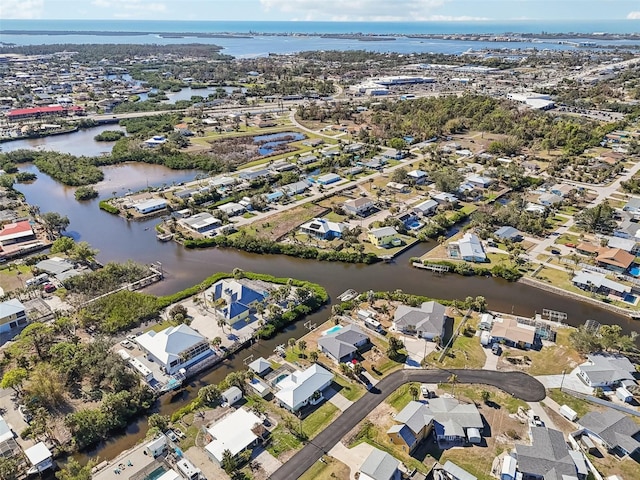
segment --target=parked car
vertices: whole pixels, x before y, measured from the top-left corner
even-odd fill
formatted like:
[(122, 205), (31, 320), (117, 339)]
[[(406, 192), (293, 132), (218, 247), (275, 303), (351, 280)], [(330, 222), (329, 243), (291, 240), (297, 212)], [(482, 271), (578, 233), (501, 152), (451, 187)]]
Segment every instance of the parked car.
[(33, 418), (33, 417), (30, 411), (26, 405), (21, 405), (18, 407), (18, 411), (20, 415), (27, 424), (29, 424)]
[(120, 342), (120, 344), (124, 347), (128, 349), (132, 349), (134, 348), (134, 344), (130, 341), (125, 339)]
[(173, 430), (170, 429), (165, 432), (164, 433), (167, 438), (169, 438), (169, 440), (175, 443), (176, 442), (178, 442), (178, 437)]
[(501, 347), (498, 343), (494, 343), (491, 348), (493, 354), (496, 355), (500, 356), (502, 352), (502, 348)]
[(421, 393), (423, 397), (423, 398), (427, 399), (431, 398), (431, 393), (427, 387), (426, 385), (421, 385)]
[(57, 287), (51, 283), (48, 283), (43, 286), (43, 290), (47, 293), (51, 293), (57, 290)]

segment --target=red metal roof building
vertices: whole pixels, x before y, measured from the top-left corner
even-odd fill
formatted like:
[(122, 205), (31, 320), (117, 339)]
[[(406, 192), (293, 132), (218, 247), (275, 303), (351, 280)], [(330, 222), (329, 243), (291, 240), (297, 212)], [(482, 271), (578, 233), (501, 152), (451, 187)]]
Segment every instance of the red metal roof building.
[(8, 120), (16, 120), (32, 118), (37, 118), (51, 116), (65, 116), (71, 114), (80, 114), (84, 112), (83, 108), (79, 106), (64, 107), (60, 105), (51, 105), (53, 106), (36, 107), (32, 108), (16, 109), (11, 111), (6, 114)]

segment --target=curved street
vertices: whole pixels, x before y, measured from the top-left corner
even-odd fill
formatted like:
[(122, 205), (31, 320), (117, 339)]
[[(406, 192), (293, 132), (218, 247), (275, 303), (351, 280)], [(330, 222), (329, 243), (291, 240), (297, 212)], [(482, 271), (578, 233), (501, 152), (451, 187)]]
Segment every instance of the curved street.
[(372, 390), (368, 392), (345, 411), (332, 423), (307, 444), (287, 462), (269, 477), (272, 480), (292, 480), (298, 478), (335, 445), (353, 428), (360, 422), (366, 418), (368, 414), (398, 388), (408, 382), (435, 383), (447, 382), (448, 378), (454, 373), (457, 377), (457, 383), (491, 385), (511, 394), (516, 398), (529, 402), (535, 402), (543, 400), (546, 396), (545, 388), (538, 380), (524, 373), (518, 372), (501, 372), (481, 370), (431, 370), (411, 369), (394, 372), (379, 382)]

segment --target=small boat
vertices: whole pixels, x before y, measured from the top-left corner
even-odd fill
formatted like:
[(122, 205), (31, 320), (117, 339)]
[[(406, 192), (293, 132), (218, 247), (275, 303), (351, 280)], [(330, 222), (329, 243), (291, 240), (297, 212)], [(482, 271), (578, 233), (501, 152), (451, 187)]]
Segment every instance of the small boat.
[(340, 301), (344, 302), (349, 301), (357, 297), (358, 296), (358, 292), (352, 289), (349, 289), (337, 297)]
[(158, 233), (157, 236), (156, 236), (159, 241), (163, 242), (167, 242), (173, 239), (173, 234), (171, 233)]

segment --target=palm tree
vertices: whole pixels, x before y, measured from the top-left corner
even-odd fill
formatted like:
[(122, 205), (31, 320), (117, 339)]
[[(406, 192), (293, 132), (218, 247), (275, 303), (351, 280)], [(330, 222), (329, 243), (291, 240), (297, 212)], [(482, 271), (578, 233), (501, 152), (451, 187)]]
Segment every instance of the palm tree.
[(318, 356), (319, 356), (318, 352), (314, 350), (315, 351), (311, 351), (309, 355), (310, 360), (314, 363), (318, 361)]
[(413, 383), (409, 385), (409, 392), (414, 401), (416, 401), (417, 400), (419, 395), (419, 391), (418, 387), (414, 384)]
[(452, 396), (456, 396), (454, 394), (455, 384), (458, 383), (458, 378), (456, 374), (451, 374), (448, 379), (448, 381), (451, 385), (452, 389)]
[(290, 338), (288, 341), (288, 343), (289, 347), (293, 350), (296, 344), (296, 339), (294, 338)]
[(306, 341), (304, 340), (299, 340), (297, 345), (300, 352), (303, 357), (305, 356), (304, 352), (306, 351), (307, 345)]
[(223, 332), (224, 334), (225, 332), (225, 328), (226, 322), (224, 318), (220, 317), (218, 318), (217, 319), (217, 326), (221, 328)]

